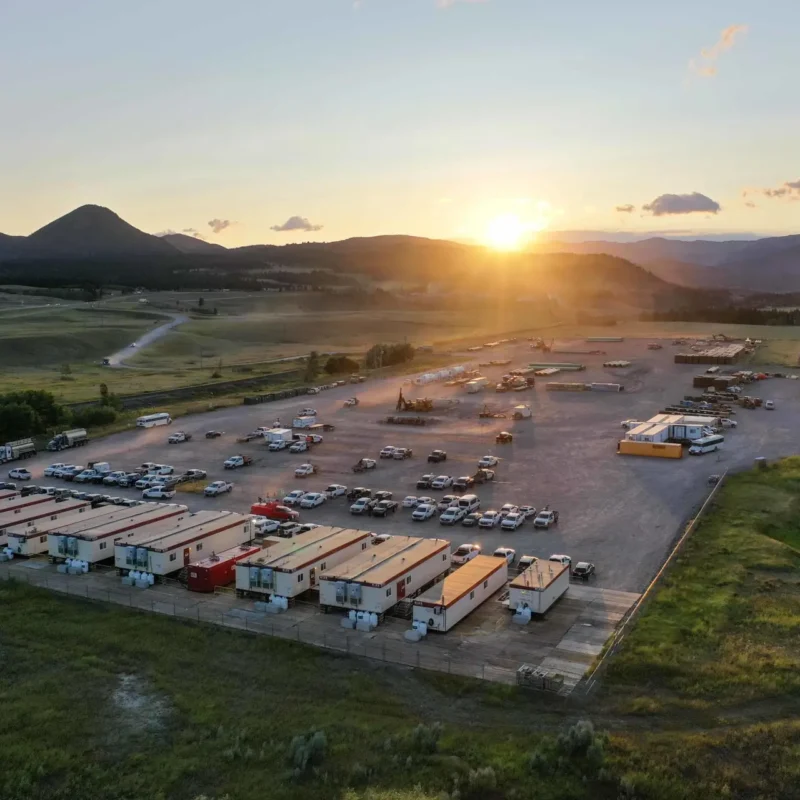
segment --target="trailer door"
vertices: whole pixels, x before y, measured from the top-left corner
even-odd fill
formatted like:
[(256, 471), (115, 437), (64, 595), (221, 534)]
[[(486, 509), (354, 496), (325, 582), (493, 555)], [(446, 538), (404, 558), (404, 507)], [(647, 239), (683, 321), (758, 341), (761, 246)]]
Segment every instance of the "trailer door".
[(315, 587), (317, 583), (316, 576), (316, 568), (311, 568), (309, 572), (309, 584), (311, 588)]
[(184, 548), (183, 554), (184, 566), (188, 566), (190, 562), (190, 556), (191, 548), (186, 547), (188, 548)]
[(397, 583), (396, 590), (396, 596), (398, 600), (404, 599), (406, 593), (405, 588), (406, 586), (404, 578)]

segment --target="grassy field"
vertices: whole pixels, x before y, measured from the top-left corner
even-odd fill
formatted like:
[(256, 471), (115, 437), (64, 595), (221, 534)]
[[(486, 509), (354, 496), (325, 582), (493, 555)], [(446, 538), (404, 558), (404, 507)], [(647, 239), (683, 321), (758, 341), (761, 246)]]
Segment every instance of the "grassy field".
[[(732, 477), (616, 655), (597, 695), (572, 705), (509, 688), (345, 658), (282, 641), (258, 638), (52, 595), (17, 584), (0, 584), (0, 651), (4, 681), (0, 683), (0, 740), (5, 766), (0, 773), (0, 798), (171, 798), (407, 800), (793, 800), (800, 782), (800, 517), (800, 458), (791, 458), (764, 470)], [(319, 731), (317, 750), (291, 740)]]

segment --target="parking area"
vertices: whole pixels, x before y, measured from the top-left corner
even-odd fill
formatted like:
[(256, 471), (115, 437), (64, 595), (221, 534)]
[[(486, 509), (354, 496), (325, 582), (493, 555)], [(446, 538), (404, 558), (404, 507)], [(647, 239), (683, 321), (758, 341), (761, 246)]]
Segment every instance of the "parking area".
[[(756, 456), (771, 458), (790, 454), (798, 421), (798, 381), (774, 378), (748, 387), (748, 393), (775, 401), (775, 410), (738, 410), (738, 429), (727, 432), (722, 452), (677, 461), (616, 455), (616, 443), (622, 436), (622, 419), (647, 419), (688, 394), (695, 394), (690, 382), (703, 367), (673, 364), (676, 348), (666, 341), (662, 350), (651, 351), (645, 339), (587, 345), (584, 341), (556, 343), (556, 350), (603, 348), (604, 354), (539, 353), (524, 342), (454, 357), (454, 363), (512, 359), (511, 365), (481, 369), (493, 381), (509, 370), (535, 362), (576, 361), (587, 365), (587, 371), (537, 379), (536, 389), (523, 392), (466, 394), (462, 388), (433, 384), (419, 388), (396, 378), (340, 387), (315, 395), (261, 405), (236, 407), (178, 420), (172, 426), (129, 431), (60, 454), (42, 453), (24, 463), (33, 473), (33, 482), (42, 485), (65, 485), (42, 474), (44, 466), (54, 461), (109, 461), (113, 469), (131, 469), (146, 461), (172, 464), (178, 469), (200, 468), (208, 471), (208, 481), (224, 478), (234, 481), (234, 491), (214, 499), (179, 491), (176, 498), (194, 510), (214, 508), (246, 512), (259, 497), (281, 497), (292, 489), (321, 490), (331, 482), (392, 491), (396, 501), (420, 492), (438, 498), (450, 490), (417, 492), (415, 482), (425, 472), (457, 476), (474, 474), (479, 458), (490, 453), (500, 458), (496, 481), (474, 488), (484, 510), (511, 503), (559, 510), (559, 524), (547, 531), (535, 530), (530, 522), (514, 532), (439, 525), (436, 518), (415, 524), (405, 508), (384, 519), (352, 517), (348, 502), (341, 497), (300, 515), (303, 521), (449, 539), (454, 545), (474, 541), (487, 553), (499, 546), (513, 547), (517, 554), (545, 557), (558, 552), (597, 564), (593, 587), (637, 593), (644, 588), (657, 570), (678, 530), (706, 495), (708, 475), (750, 465)], [(336, 426), (308, 453), (269, 452), (263, 440), (238, 445), (237, 437), (280, 418), (285, 424), (306, 405), (316, 408), (319, 420)], [(431, 423), (423, 427), (387, 425), (384, 418), (393, 413), (401, 384), (406, 396), (459, 401), (425, 415)], [(618, 393), (545, 391), (547, 380), (622, 383), (626, 391)], [(413, 448), (413, 458), (402, 461), (378, 459), (377, 469), (355, 475), (351, 467), (362, 457), (376, 458), (385, 444)], [(478, 413), (487, 402), (495, 411), (508, 411), (519, 402), (531, 404), (532, 419), (478, 419)], [(252, 466), (224, 472), (221, 462), (238, 453), (253, 457)], [(316, 465), (318, 474), (295, 480), (294, 468), (307, 461)], [(191, 442), (169, 445), (166, 438), (178, 429), (192, 434)], [(426, 454), (437, 448), (447, 451), (447, 462), (428, 465)], [(514, 433), (513, 444), (495, 445), (495, 435), (503, 429)], [(619, 370), (603, 367), (604, 360), (629, 359), (633, 365)], [(361, 402), (356, 408), (344, 408), (344, 401), (355, 394)], [(139, 498), (140, 491), (115, 489), (113, 494)], [(213, 429), (225, 432), (219, 439), (205, 439), (204, 432)]]

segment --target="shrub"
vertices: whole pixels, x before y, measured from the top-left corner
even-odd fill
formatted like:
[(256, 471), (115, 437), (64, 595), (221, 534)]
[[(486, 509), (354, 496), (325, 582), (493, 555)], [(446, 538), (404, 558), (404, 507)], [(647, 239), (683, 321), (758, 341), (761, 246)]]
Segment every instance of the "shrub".
[(488, 766), (469, 771), (467, 786), (467, 796), (471, 797), (480, 798), (484, 797), (487, 792), (493, 792), (497, 787), (497, 776), (492, 766)]
[(77, 427), (88, 428), (105, 425), (115, 421), (117, 416), (116, 410), (112, 407), (99, 405), (100, 406), (91, 406), (73, 413), (72, 424)]
[(438, 748), (438, 743), (443, 730), (441, 723), (436, 722), (429, 726), (420, 723), (414, 730), (412, 734), (412, 746), (415, 751), (425, 754), (431, 754), (437, 752)]
[(296, 736), (292, 739), (289, 750), (289, 759), (293, 767), (295, 776), (303, 775), (312, 768), (320, 765), (324, 760), (327, 747), (327, 741), (325, 735), (321, 730), (309, 734)]
[(358, 372), (360, 368), (358, 362), (348, 356), (342, 355), (335, 355), (329, 357), (324, 367), (324, 371), (329, 374), (341, 374), (345, 373), (350, 374)]
[(588, 749), (595, 743), (595, 732), (593, 724), (588, 720), (580, 720), (572, 726), (564, 733), (560, 734), (557, 740), (557, 746), (560, 751), (568, 755), (575, 756), (586, 756)]

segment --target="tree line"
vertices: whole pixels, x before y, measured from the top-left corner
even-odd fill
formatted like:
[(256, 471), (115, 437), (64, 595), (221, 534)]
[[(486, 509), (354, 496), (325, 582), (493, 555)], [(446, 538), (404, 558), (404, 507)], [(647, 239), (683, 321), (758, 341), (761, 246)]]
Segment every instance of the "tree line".
[(721, 306), (708, 306), (704, 307), (675, 308), (660, 312), (656, 311), (644, 313), (640, 318), (644, 321), (669, 321), (712, 322), (726, 324), (770, 326), (795, 326), (800, 325), (800, 308), (764, 308)]

